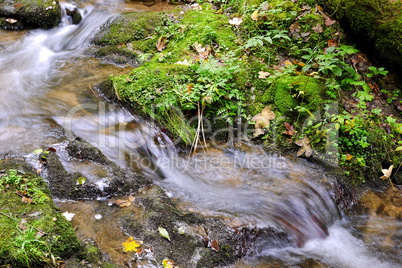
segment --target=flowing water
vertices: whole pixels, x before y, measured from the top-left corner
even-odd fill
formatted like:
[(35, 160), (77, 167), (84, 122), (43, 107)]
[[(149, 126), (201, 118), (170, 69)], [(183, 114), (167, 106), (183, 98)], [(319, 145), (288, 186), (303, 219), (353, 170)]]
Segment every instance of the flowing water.
[[(137, 118), (121, 108), (98, 100), (89, 87), (102, 81), (108, 76), (127, 72), (130, 68), (118, 68), (85, 55), (84, 51), (90, 44), (91, 36), (108, 20), (120, 12), (150, 10), (145, 6), (112, 1), (80, 2), (80, 11), (84, 19), (79, 25), (71, 25), (68, 19), (64, 19), (62, 25), (52, 30), (37, 30), (18, 32), (0, 32), (0, 153), (17, 152), (33, 159), (32, 151), (38, 148), (46, 148), (65, 141), (52, 133), (55, 126), (59, 125), (81, 137), (100, 149), (111, 160), (122, 167), (129, 167), (151, 178), (166, 191), (169, 196), (179, 200), (181, 209), (220, 217), (235, 225), (253, 225), (261, 228), (270, 226), (287, 232), (291, 245), (274, 248), (268, 247), (259, 249), (258, 253), (237, 263), (234, 267), (299, 267), (300, 263), (309, 268), (309, 260), (313, 260), (311, 267), (402, 267), (402, 246), (400, 241), (402, 225), (401, 221), (359, 213), (345, 214), (337, 208), (331, 190), (331, 178), (327, 177), (322, 168), (299, 159), (269, 155), (260, 148), (245, 143), (223, 149), (211, 149), (191, 157), (178, 153), (169, 138), (152, 125)], [(91, 237), (118, 263), (123, 262), (122, 254), (112, 252), (125, 237), (114, 220), (116, 215), (107, 213), (107, 203), (100, 201), (60, 202), (61, 209), (74, 211), (79, 215), (76, 224), (80, 225), (79, 234), (83, 237)], [(65, 163), (68, 170), (82, 172), (90, 179), (93, 169), (86, 169), (78, 163)], [(91, 215), (100, 209), (104, 216), (103, 225), (93, 220)], [(388, 244), (384, 242), (384, 236), (391, 237)], [(166, 5), (158, 5), (157, 9), (167, 9)]]

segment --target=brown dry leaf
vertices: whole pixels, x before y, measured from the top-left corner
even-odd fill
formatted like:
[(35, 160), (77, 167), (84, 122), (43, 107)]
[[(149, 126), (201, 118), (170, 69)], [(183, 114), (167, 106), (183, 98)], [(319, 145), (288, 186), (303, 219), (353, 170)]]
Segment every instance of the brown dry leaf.
[(332, 20), (330, 17), (326, 16), (324, 16), (325, 22), (325, 26), (328, 27), (334, 24), (335, 22), (336, 24), (336, 20)]
[(272, 111), (271, 110), (271, 106), (266, 106), (261, 112), (254, 116), (254, 117), (250, 120), (255, 122), (255, 130), (254, 137), (257, 137), (265, 133), (263, 129), (268, 128), (270, 124), (270, 120), (272, 120), (276, 117), (274, 112)]
[(23, 218), (22, 217), (20, 224), (19, 223), (19, 228), (24, 231), (27, 230), (27, 225), (26, 227), (27, 221), (27, 220)]
[(260, 70), (258, 78), (263, 79), (267, 78), (270, 74), (271, 75), (269, 72), (261, 71)]
[(300, 33), (299, 35), (300, 29), (300, 24), (297, 22), (296, 22), (289, 26), (290, 35), (295, 38), (295, 39), (300, 38)]
[(311, 148), (309, 139), (307, 137), (303, 137), (303, 138), (296, 141), (295, 140), (295, 144), (301, 147), (297, 153), (298, 158), (304, 154), (305, 154), (306, 158), (307, 158), (311, 157), (312, 153), (312, 148)]
[(167, 44), (167, 38), (163, 36), (159, 37), (159, 38), (156, 44), (156, 47), (158, 51), (161, 51), (165, 49)]
[(116, 200), (115, 204), (122, 208), (125, 207), (127, 207), (131, 205), (131, 202), (128, 200), (119, 199), (117, 200)]
[(258, 14), (259, 10), (257, 8), (251, 15), (251, 19), (254, 21), (258, 21), (259, 13)]
[(269, 3), (268, 2), (264, 2), (261, 7), (261, 11), (267, 11), (269, 8)]
[(212, 240), (210, 243), (210, 248), (216, 252), (218, 252), (220, 248), (219, 243), (217, 240)]
[(338, 46), (338, 43), (333, 39), (331, 39), (327, 41), (328, 47), (334, 47)]
[(318, 23), (315, 27), (312, 27), (312, 30), (316, 33), (322, 33), (323, 32), (323, 28), (322, 28), (321, 24)]
[(284, 125), (286, 129), (286, 131), (282, 132), (285, 134), (290, 136), (294, 136), (296, 132), (293, 125), (290, 124), (286, 122), (284, 122)]
[(24, 203), (31, 203), (34, 201), (32, 199), (26, 196), (22, 196), (21, 202), (22, 201)]
[(382, 173), (385, 174), (379, 178), (385, 180), (389, 178), (390, 178), (391, 174), (392, 174), (393, 166), (392, 164), (388, 169), (382, 169)]

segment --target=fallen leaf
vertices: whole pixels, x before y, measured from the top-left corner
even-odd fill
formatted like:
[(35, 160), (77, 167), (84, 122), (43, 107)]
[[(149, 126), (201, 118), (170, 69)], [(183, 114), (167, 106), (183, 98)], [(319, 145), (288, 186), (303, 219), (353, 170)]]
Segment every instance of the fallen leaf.
[(353, 159), (353, 155), (347, 154), (346, 153), (345, 158), (348, 162), (349, 161)]
[(335, 22), (336, 24), (336, 20), (332, 20), (330, 17), (326, 16), (323, 18), (325, 19), (325, 23), (326, 27), (328, 27), (334, 24)]
[(35, 150), (31, 153), (39, 155), (40, 154), (43, 152), (43, 149), (37, 149)]
[(128, 200), (119, 199), (117, 200), (116, 200), (115, 204), (122, 208), (125, 207), (127, 207), (131, 205), (131, 202)]
[(271, 106), (266, 106), (261, 112), (254, 116), (254, 117), (250, 120), (255, 122), (255, 130), (254, 137), (257, 137), (263, 134), (264, 134), (264, 128), (268, 128), (270, 124), (270, 120), (272, 120), (276, 117), (274, 112), (272, 111), (271, 110)]
[(269, 72), (261, 71), (260, 70), (258, 78), (263, 79), (264, 79), (270, 75), (271, 75)]
[(135, 240), (131, 235), (126, 241), (122, 243), (123, 249), (126, 252), (135, 251), (133, 252), (137, 252), (140, 250), (138, 249), (142, 244), (142, 242), (140, 241)]
[(261, 7), (261, 11), (267, 11), (269, 8), (269, 3), (268, 2), (264, 2)]
[(193, 4), (190, 5), (190, 6), (192, 10), (199, 11), (203, 10), (202, 9), (202, 6), (201, 6), (197, 3)]
[(86, 183), (87, 179), (84, 177), (79, 177), (76, 182), (76, 185), (82, 185)]
[(242, 23), (243, 19), (242, 18), (234, 17), (234, 18), (229, 20), (229, 22), (228, 20), (229, 24), (233, 25), (238, 26)]
[(160, 51), (164, 50), (166, 47), (167, 42), (167, 38), (163, 36), (159, 37), (159, 38), (156, 44), (156, 46), (157, 50)]
[(164, 259), (162, 262), (162, 264), (164, 268), (174, 268), (174, 261), (173, 261), (170, 259)]
[(163, 237), (170, 241), (171, 242), (169, 234), (166, 229), (162, 227), (158, 227), (159, 234)]
[(75, 213), (70, 213), (67, 211), (62, 214), (67, 220), (67, 221), (71, 221), (72, 219), (75, 215)]
[(27, 220), (23, 218), (22, 217), (20, 224), (19, 223), (19, 228), (24, 231), (27, 230), (27, 225), (26, 227), (27, 221)]
[(17, 5), (13, 5), (13, 7), (20, 7), (24, 5), (22, 4), (15, 4)]
[(331, 39), (327, 41), (328, 47), (334, 47), (338, 46), (338, 43), (333, 39)]
[(321, 24), (318, 23), (315, 27), (312, 27), (312, 30), (316, 33), (322, 33), (323, 32), (323, 28), (322, 28)]
[(186, 58), (185, 60), (176, 62), (176, 64), (190, 66), (191, 64)]
[(300, 24), (297, 22), (296, 22), (291, 25), (290, 25), (289, 29), (290, 33), (290, 36), (294, 37), (295, 39), (300, 38), (300, 33), (299, 35), (300, 29)]
[(254, 21), (258, 21), (259, 13), (257, 12), (259, 12), (257, 8), (251, 15), (251, 19)]
[(293, 136), (297, 133), (296, 132), (293, 125), (290, 124), (286, 122), (284, 122), (284, 125), (286, 129), (286, 131), (282, 132), (286, 135)]
[(382, 173), (385, 174), (379, 178), (385, 180), (389, 178), (390, 178), (391, 174), (392, 174), (393, 166), (392, 164), (388, 169), (382, 169)]
[(296, 141), (295, 140), (295, 144), (301, 147), (297, 153), (298, 158), (299, 157), (303, 155), (304, 153), (307, 158), (311, 157), (312, 153), (312, 148), (311, 148), (309, 139), (307, 137), (303, 137), (303, 138)]
[(218, 252), (220, 248), (219, 243), (217, 240), (212, 240), (210, 243), (210, 248), (216, 252)]
[(26, 196), (22, 196), (22, 200), (20, 200), (24, 203), (31, 203), (34, 201), (32, 199)]
[(37, 238), (37, 239), (45, 235), (46, 233), (44, 231), (40, 230), (35, 233), (35, 238)]
[(18, 21), (18, 20), (10, 18), (7, 18), (6, 21), (7, 22), (11, 24), (17, 23)]

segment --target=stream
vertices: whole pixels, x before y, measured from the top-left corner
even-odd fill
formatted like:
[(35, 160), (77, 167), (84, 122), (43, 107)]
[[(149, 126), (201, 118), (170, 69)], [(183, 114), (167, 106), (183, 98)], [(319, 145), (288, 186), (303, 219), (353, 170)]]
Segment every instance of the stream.
[[(333, 178), (326, 175), (323, 168), (302, 159), (267, 154), (260, 147), (244, 142), (223, 149), (211, 148), (206, 152), (201, 151), (191, 157), (180, 152), (168, 137), (151, 124), (121, 108), (99, 100), (93, 93), (91, 86), (102, 82), (110, 75), (126, 74), (132, 67), (117, 67), (89, 56), (85, 53), (93, 36), (103, 24), (121, 12), (160, 10), (165, 10), (170, 7), (164, 4), (151, 7), (133, 3), (106, 0), (85, 2), (78, 4), (84, 20), (78, 25), (71, 25), (67, 19), (56, 29), (13, 32), (0, 30), (0, 150), (0, 154), (18, 152), (34, 163), (36, 158), (32, 152), (36, 149), (60, 146), (67, 141), (52, 133), (55, 126), (61, 126), (69, 133), (73, 133), (101, 150), (106, 157), (121, 167), (129, 168), (142, 174), (164, 189), (168, 196), (177, 201), (180, 209), (220, 218), (232, 226), (251, 225), (260, 228), (272, 227), (286, 233), (291, 243), (279, 243), (277, 247), (270, 245), (261, 245), (252, 256), (242, 259), (230, 267), (402, 267), (402, 221), (387, 217), (380, 217), (360, 210), (340, 211), (331, 188)], [(75, 213), (74, 224), (81, 239), (94, 239), (101, 249), (109, 255), (113, 262), (124, 267), (127, 256), (117, 249), (127, 237), (116, 221), (116, 211), (109, 209), (109, 200), (100, 197), (96, 200), (54, 200), (61, 210)], [(79, 171), (101, 188), (104, 183), (102, 176), (95, 175), (96, 170), (81, 163), (65, 161), (64, 166), (70, 172)], [(93, 219), (96, 213), (102, 213), (102, 220)]]

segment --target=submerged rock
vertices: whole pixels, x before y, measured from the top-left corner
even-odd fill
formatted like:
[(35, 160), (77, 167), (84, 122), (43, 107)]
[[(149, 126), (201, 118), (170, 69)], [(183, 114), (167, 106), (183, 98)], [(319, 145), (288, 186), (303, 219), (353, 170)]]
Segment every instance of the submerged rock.
[(0, 27), (7, 29), (14, 30), (26, 28), (44, 28), (46, 29), (54, 27), (59, 24), (61, 17), (61, 9), (58, 0), (23, 0), (19, 1), (9, 0), (0, 0)]

